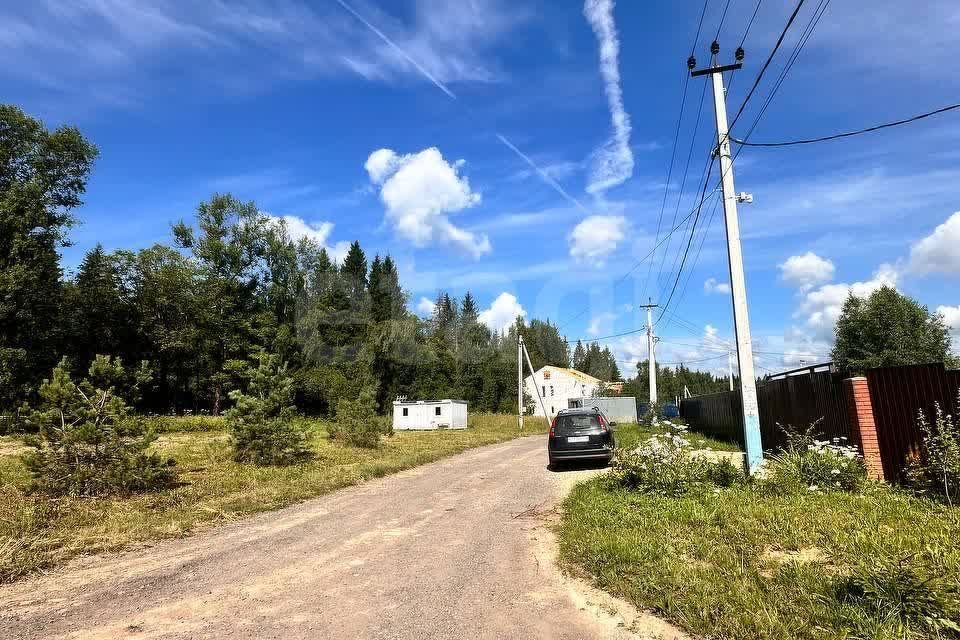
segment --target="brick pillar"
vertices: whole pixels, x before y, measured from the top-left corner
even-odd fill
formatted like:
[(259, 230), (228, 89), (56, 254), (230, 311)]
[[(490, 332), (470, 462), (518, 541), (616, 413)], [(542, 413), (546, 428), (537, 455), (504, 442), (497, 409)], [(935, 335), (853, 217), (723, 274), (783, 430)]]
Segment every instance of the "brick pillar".
[(860, 449), (869, 475), (873, 479), (885, 480), (875, 420), (867, 381), (866, 377), (855, 377), (844, 380), (844, 385), (849, 413), (852, 440)]

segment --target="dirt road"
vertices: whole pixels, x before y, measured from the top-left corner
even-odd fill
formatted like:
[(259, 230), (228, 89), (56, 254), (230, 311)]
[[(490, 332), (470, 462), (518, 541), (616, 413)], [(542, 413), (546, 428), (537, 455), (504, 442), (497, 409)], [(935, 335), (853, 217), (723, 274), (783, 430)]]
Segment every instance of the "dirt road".
[(554, 544), (545, 519), (573, 483), (596, 471), (549, 472), (542, 435), (490, 446), (277, 511), (128, 553), (83, 559), (49, 575), (0, 588), (0, 635), (12, 638), (417, 638), (589, 638), (678, 637), (670, 628), (561, 575), (553, 565)]

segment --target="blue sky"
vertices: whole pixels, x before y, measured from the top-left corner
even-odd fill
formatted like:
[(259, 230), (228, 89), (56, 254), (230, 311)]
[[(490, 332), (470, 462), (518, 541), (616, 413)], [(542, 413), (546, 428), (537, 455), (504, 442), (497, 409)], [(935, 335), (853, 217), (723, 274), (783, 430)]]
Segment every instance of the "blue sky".
[[(672, 286), (675, 255), (687, 238), (679, 231), (652, 261), (634, 265), (652, 249), (666, 190), (665, 224), (688, 213), (698, 193), (714, 120), (708, 87), (686, 184), (681, 181), (705, 80), (690, 79), (673, 178), (665, 185), (688, 56), (702, 3), (510, 0), (318, 0), (314, 2), (127, 2), (120, 0), (39, 1), (0, 8), (3, 97), (48, 122), (76, 124), (102, 150), (64, 262), (69, 268), (98, 241), (109, 249), (142, 247), (170, 240), (169, 223), (191, 216), (198, 202), (215, 192), (230, 191), (338, 251), (357, 238), (368, 252), (394, 255), (416, 311), (442, 288), (459, 297), (470, 289), (486, 309), (484, 319), (497, 328), (518, 312), (559, 322), (566, 336), (587, 338), (638, 329), (647, 296), (663, 303)], [(887, 282), (942, 313), (960, 331), (960, 150), (960, 117), (949, 114), (911, 126), (840, 142), (785, 149), (745, 149), (736, 164), (737, 190), (753, 193), (756, 202), (740, 208), (751, 317), (761, 373), (827, 354), (836, 313), (848, 291), (864, 294)], [(907, 2), (832, 2), (751, 138), (758, 141), (814, 136), (904, 117), (957, 101), (960, 77), (951, 72), (960, 7), (950, 0), (930, 0), (921, 12)], [(661, 360), (726, 368), (723, 346), (732, 332), (722, 215), (707, 208), (670, 310), (658, 325)], [(745, 68), (734, 77), (728, 98), (732, 111), (740, 104), (793, 7), (764, 2), (747, 38)], [(719, 37), (724, 60), (733, 56), (756, 2), (731, 0)], [(808, 3), (742, 119), (750, 123), (817, 4)], [(704, 65), (726, 0), (710, 0), (695, 54)], [(606, 340), (626, 367), (646, 351), (639, 334)]]

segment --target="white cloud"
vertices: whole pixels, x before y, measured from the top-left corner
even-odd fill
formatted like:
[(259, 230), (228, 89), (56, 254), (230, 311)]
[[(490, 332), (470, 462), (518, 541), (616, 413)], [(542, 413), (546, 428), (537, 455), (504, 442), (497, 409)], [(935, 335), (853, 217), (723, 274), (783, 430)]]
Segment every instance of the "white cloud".
[(436, 306), (434, 301), (426, 297), (421, 297), (416, 306), (416, 312), (422, 316), (431, 316), (434, 312)]
[(480, 312), (477, 319), (493, 331), (500, 332), (512, 325), (518, 317), (525, 317), (527, 313), (513, 294), (503, 292), (494, 300), (489, 308)]
[(708, 294), (731, 294), (731, 289), (729, 283), (720, 282), (715, 278), (711, 277), (704, 282), (704, 291)]
[(795, 317), (802, 319), (807, 327), (816, 332), (817, 337), (826, 339), (833, 335), (835, 324), (841, 313), (842, 307), (848, 296), (866, 297), (884, 286), (896, 287), (899, 275), (893, 266), (885, 264), (880, 266), (871, 279), (863, 282), (827, 284), (805, 293)]
[(370, 154), (364, 166), (371, 180), (375, 184), (381, 184), (391, 174), (395, 172), (399, 165), (401, 160), (399, 156), (393, 151), (389, 149), (383, 148), (377, 150)]
[[(725, 375), (727, 368), (727, 351), (733, 340), (721, 338), (720, 331), (715, 327), (707, 323), (701, 336), (682, 339), (664, 338), (656, 344), (655, 353), (657, 361), (672, 368), (679, 362), (692, 369), (712, 372)], [(647, 360), (647, 339), (645, 333), (639, 333), (621, 338), (611, 346), (617, 359), (627, 364), (624, 368), (624, 374), (631, 378), (635, 371), (636, 364)]]
[(933, 273), (960, 274), (960, 210), (951, 215), (944, 223), (937, 226), (931, 234), (919, 241), (911, 247), (909, 266), (911, 271), (922, 274)]
[(815, 286), (828, 282), (833, 279), (835, 268), (833, 262), (808, 251), (804, 254), (789, 257), (785, 262), (779, 265), (781, 276), (784, 281), (797, 287), (802, 292), (807, 292)]
[(272, 220), (276, 222), (282, 221), (290, 238), (295, 241), (305, 238), (309, 239), (325, 249), (334, 262), (341, 262), (347, 254), (350, 245), (349, 241), (339, 241), (332, 245), (327, 242), (334, 228), (334, 223), (325, 221), (319, 222), (307, 222), (302, 218), (292, 215), (276, 216), (269, 214), (265, 214)]
[(937, 307), (936, 312), (943, 316), (945, 324), (950, 328), (954, 343), (953, 346), (955, 352), (960, 352), (960, 305), (951, 307), (942, 305)]
[(389, 149), (379, 149), (370, 154), (365, 164), (371, 182), (380, 188), (380, 197), (386, 208), (386, 218), (400, 236), (409, 240), (417, 247), (425, 247), (435, 242), (451, 245), (475, 258), (491, 251), (491, 245), (486, 234), (472, 232), (455, 226), (448, 216), (481, 203), (481, 194), (472, 190), (468, 179), (458, 173), (464, 163), (462, 159), (449, 164), (437, 148), (432, 147), (416, 153), (401, 156)]
[(358, 74), (370, 81), (392, 83), (425, 77), (439, 83), (499, 81), (504, 75), (496, 61), (497, 45), (532, 14), (502, 0), (473, 0), (466, 2), (415, 0), (401, 20), (392, 4), (389, 12), (363, 0), (336, 3), (264, 2), (257, 0), (233, 0), (229, 2), (130, 2), (123, 0), (74, 0), (68, 3), (46, 2), (12, 3), (5, 12), (0, 38), (8, 64), (2, 73), (15, 74), (41, 87), (66, 92), (103, 93), (105, 103), (112, 90), (136, 84), (135, 93), (155, 90), (157, 75), (143, 71), (175, 61), (224, 87), (246, 90), (269, 85), (270, 81), (311, 80), (318, 75)]
[(603, 312), (592, 318), (586, 330), (588, 335), (595, 336), (599, 335), (601, 331), (609, 327), (612, 322), (617, 318), (617, 314), (610, 312)]
[(634, 165), (634, 158), (630, 145), (631, 123), (624, 107), (618, 64), (620, 43), (613, 15), (614, 0), (586, 0), (584, 4), (584, 15), (591, 26), (598, 41), (600, 52), (600, 72), (603, 79), (612, 121), (613, 131), (611, 138), (592, 154), (592, 164), (587, 191), (596, 194), (621, 184), (632, 176)]
[(611, 216), (598, 215), (588, 217), (575, 226), (569, 238), (571, 256), (578, 261), (602, 268), (608, 255), (615, 250), (618, 245), (625, 237), (627, 229), (627, 219), (623, 216)]

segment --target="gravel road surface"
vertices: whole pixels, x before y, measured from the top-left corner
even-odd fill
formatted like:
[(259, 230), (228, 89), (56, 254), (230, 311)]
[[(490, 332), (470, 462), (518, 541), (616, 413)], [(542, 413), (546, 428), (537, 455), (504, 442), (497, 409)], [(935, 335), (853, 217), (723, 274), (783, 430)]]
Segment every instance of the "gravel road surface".
[(543, 435), (477, 449), (440, 461), (289, 507), (125, 553), (83, 558), (55, 572), (0, 588), (0, 636), (7, 638), (284, 638), (403, 639), (458, 638), (682, 638), (673, 628), (560, 574), (554, 565), (555, 545), (549, 525), (557, 504), (571, 486), (597, 470), (548, 471)]

